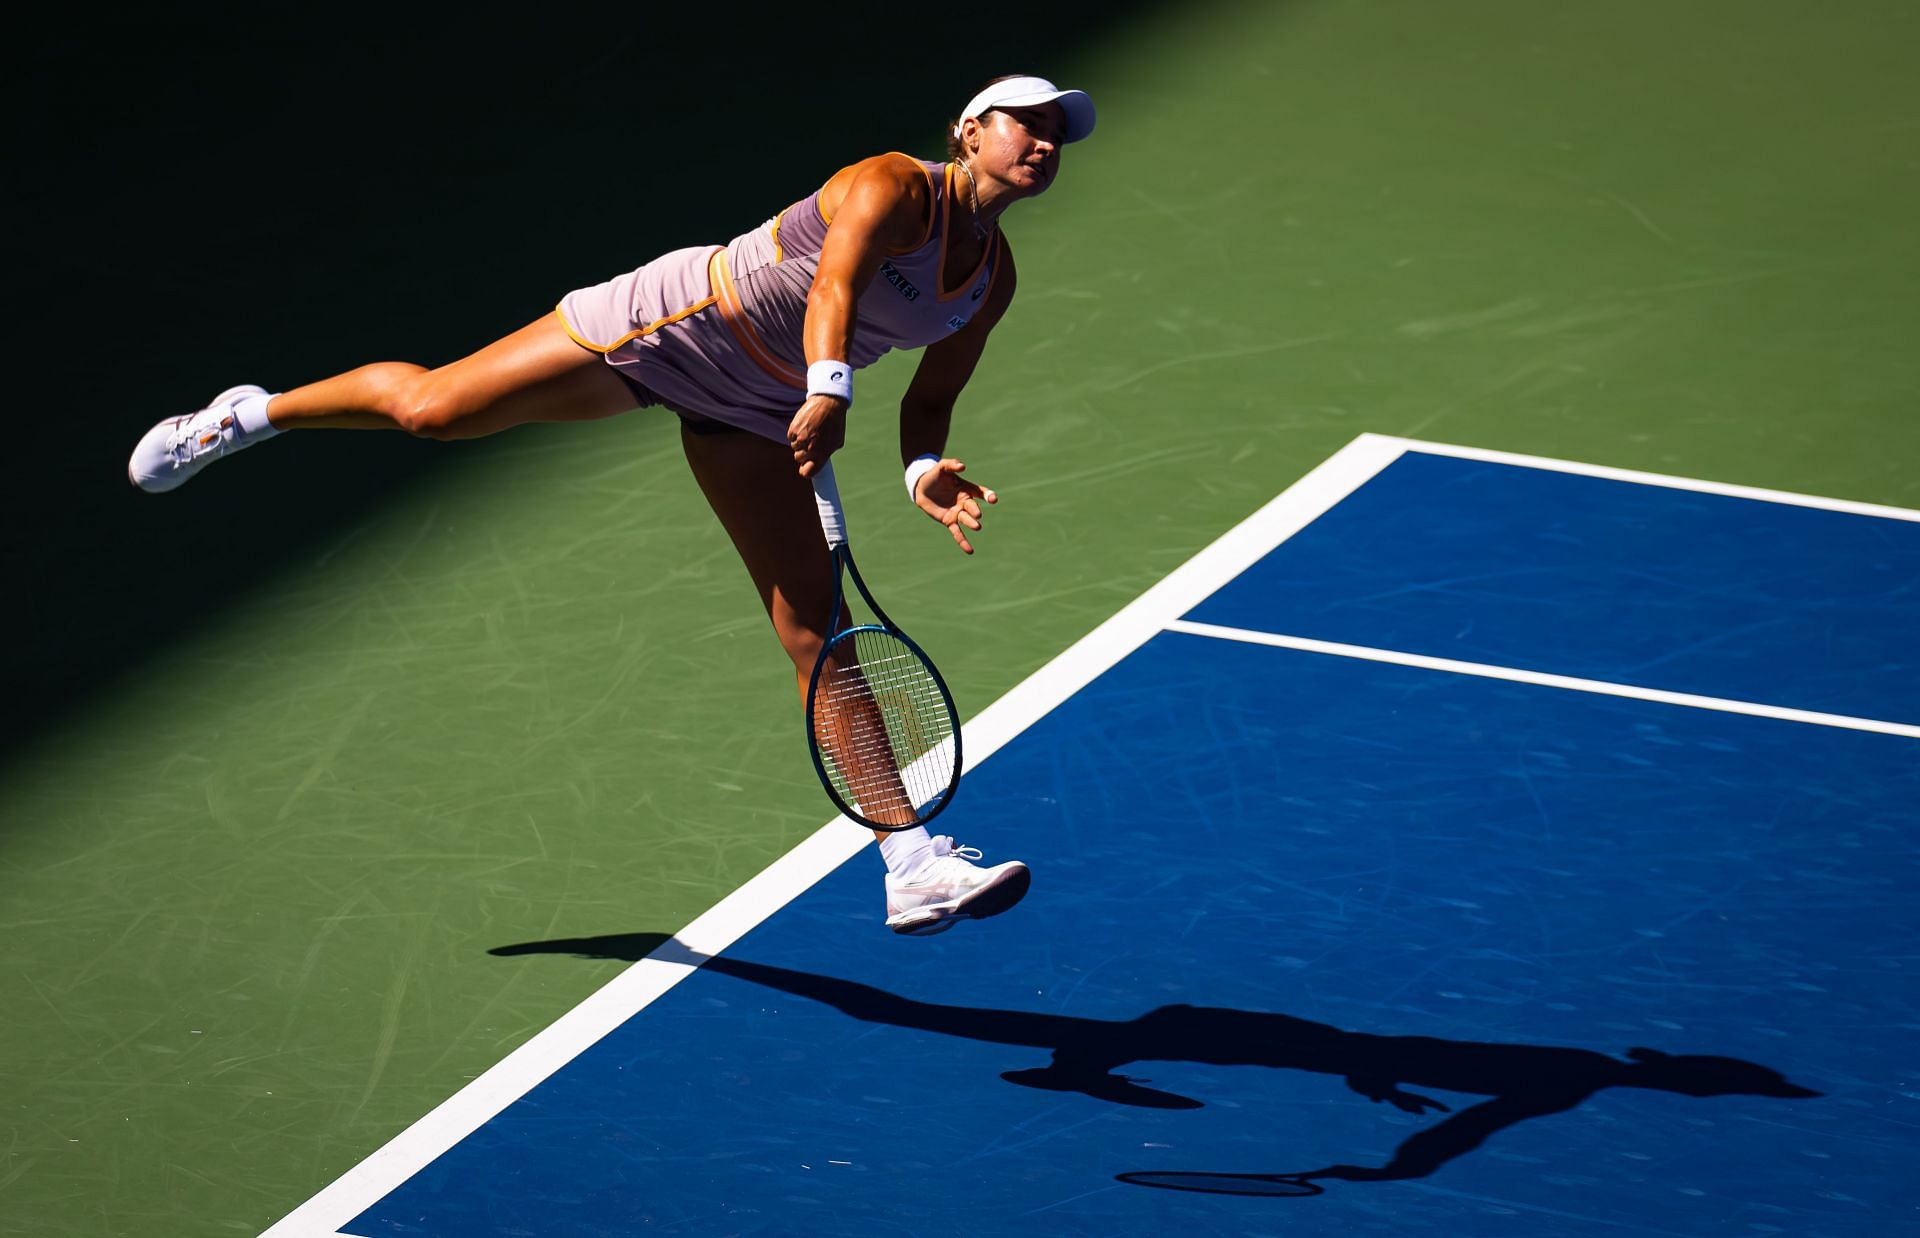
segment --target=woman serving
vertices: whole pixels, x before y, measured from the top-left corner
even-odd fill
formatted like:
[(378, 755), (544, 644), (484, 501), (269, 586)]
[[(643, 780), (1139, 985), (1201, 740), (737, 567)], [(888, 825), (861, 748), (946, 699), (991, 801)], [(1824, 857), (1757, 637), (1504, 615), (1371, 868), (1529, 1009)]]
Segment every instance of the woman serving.
[[(1088, 96), (1032, 76), (995, 79), (970, 100), (948, 134), (948, 161), (934, 164), (896, 153), (868, 158), (836, 172), (819, 190), (726, 245), (675, 251), (609, 282), (568, 294), (553, 313), (459, 361), (437, 369), (383, 361), (275, 395), (253, 385), (230, 388), (203, 410), (162, 421), (141, 438), (129, 462), (129, 478), (144, 491), (171, 491), (212, 462), (285, 431), (318, 428), (390, 429), (446, 440), (477, 437), (531, 422), (586, 421), (657, 404), (677, 413), (691, 470), (747, 567), (805, 695), (812, 666), (833, 624), (834, 567), (816, 517), (811, 479), (843, 443), (854, 372), (895, 348), (925, 349), (900, 408), (900, 441), (907, 493), (967, 554), (993, 492), (963, 477), (964, 463), (944, 454), (953, 407), (1016, 290), (1016, 268), (998, 222), (1012, 204), (1045, 191), (1058, 175), (1061, 147), (1091, 133), (1096, 113)], [(978, 852), (916, 828), (880, 834), (890, 929), (923, 936), (1004, 911), (1024, 896), (1030, 874), (1018, 861), (982, 868)]]

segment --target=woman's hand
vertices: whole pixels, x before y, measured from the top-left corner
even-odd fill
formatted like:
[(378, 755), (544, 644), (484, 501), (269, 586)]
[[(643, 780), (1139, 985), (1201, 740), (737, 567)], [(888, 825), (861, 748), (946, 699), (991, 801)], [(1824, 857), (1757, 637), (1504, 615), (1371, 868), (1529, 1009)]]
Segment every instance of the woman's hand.
[(791, 420), (787, 437), (801, 477), (811, 478), (824, 466), (832, 454), (844, 444), (847, 403), (835, 396), (817, 394), (809, 396)]
[(916, 504), (930, 516), (946, 526), (960, 549), (970, 555), (975, 551), (965, 532), (981, 530), (982, 503), (991, 504), (998, 502), (996, 493), (960, 476), (966, 465), (957, 459), (943, 458), (916, 481), (914, 497)]

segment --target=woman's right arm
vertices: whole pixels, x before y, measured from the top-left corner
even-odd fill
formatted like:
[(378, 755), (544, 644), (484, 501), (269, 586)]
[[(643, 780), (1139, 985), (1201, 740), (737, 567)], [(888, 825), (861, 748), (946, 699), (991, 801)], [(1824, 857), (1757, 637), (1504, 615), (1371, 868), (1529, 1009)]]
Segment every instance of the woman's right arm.
[[(873, 279), (887, 254), (913, 248), (924, 234), (930, 206), (927, 178), (918, 165), (900, 156), (878, 156), (841, 170), (822, 191), (822, 207), (831, 220), (808, 299), (802, 336), (807, 363), (825, 360), (847, 361), (851, 353), (858, 296)], [(846, 402), (830, 395), (809, 395), (790, 423), (788, 437), (801, 475), (810, 477), (844, 441)]]

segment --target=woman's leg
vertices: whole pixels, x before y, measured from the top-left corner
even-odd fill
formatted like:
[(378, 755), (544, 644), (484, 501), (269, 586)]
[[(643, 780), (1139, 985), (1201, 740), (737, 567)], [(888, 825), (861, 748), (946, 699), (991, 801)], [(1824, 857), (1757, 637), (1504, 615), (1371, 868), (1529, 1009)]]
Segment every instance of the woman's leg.
[(156, 493), (176, 489), (214, 461), (286, 430), (319, 427), (397, 429), (423, 437), (452, 439), (476, 437), (533, 421), (580, 421), (610, 416), (636, 407), (635, 395), (599, 354), (574, 342), (555, 315), (549, 315), (466, 358), (435, 370), (406, 363), (378, 363), (274, 396), (253, 385), (230, 388), (199, 412), (163, 419), (141, 436), (128, 461), (127, 476), (137, 488)]
[[(750, 432), (726, 430), (703, 433), (683, 422), (681, 437), (695, 477), (746, 566), (795, 671), (797, 689), (804, 701), (819, 652), (834, 624), (834, 563), (819, 524), (811, 483), (797, 474), (790, 449)], [(880, 726), (877, 718), (838, 720), (856, 733), (860, 725)], [(900, 795), (903, 824), (911, 821), (912, 806)], [(884, 842), (888, 833), (875, 831)]]
[(814, 663), (833, 625), (834, 571), (832, 557), (820, 529), (811, 484), (797, 473), (788, 447), (746, 431), (699, 432), (682, 423), (682, 441), (694, 476), (743, 560), (783, 647), (794, 664), (798, 689), (804, 698)]
[(274, 396), (267, 407), (268, 419), (277, 430), (320, 428), (399, 429), (418, 436), (447, 440), (479, 437), (525, 423), (590, 420), (625, 412), (637, 405), (633, 392), (600, 356), (571, 339), (555, 314), (550, 314), (465, 358), (434, 370), (401, 362), (376, 363)]
[[(820, 649), (834, 626), (834, 563), (819, 525), (811, 483), (798, 475), (786, 445), (746, 432), (701, 433), (683, 424), (682, 439), (693, 473), (744, 562), (794, 668), (797, 688), (804, 698)], [(922, 827), (896, 832), (875, 831), (887, 866), (888, 926), (899, 934), (926, 935), (949, 929), (960, 920), (997, 915), (1019, 902), (1029, 887), (1027, 866), (1016, 861), (982, 869), (952, 847), (949, 839), (933, 840)]]

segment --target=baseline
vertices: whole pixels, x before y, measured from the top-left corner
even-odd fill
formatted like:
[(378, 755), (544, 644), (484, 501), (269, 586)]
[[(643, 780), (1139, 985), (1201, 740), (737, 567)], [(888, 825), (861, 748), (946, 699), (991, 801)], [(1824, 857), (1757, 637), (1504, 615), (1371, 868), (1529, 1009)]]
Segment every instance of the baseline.
[(1920, 510), (1815, 495), (1576, 462), (1545, 457), (1364, 433), (1355, 442), (1372, 440), (1381, 445), (1397, 445), (1401, 450), (1639, 484), (1915, 523), (1920, 523)]

